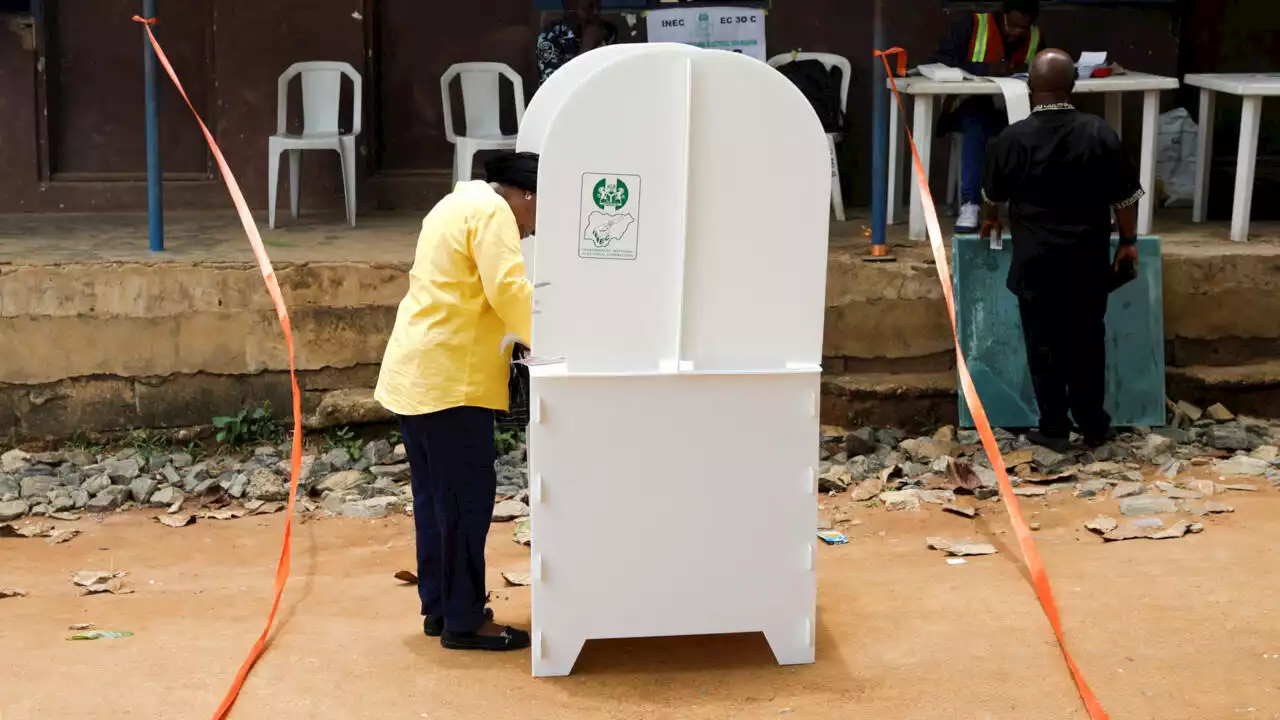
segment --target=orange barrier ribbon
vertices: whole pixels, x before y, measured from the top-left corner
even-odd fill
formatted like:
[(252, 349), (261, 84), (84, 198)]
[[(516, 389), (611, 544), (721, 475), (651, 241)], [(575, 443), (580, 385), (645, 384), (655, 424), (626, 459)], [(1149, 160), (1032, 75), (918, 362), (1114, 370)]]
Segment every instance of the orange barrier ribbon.
[(252, 215), (237, 182), (212, 134), (196, 110), (152, 31), (155, 20), (134, 16), (133, 20), (143, 24), (157, 58), (192, 111), (214, 156), (251, 245), (279, 320), (287, 351), (292, 393), (293, 433), (292, 437), (289, 499), (284, 524), (283, 542), (275, 576), (273, 599), (265, 627), (253, 645), (236, 675), (232, 684), (214, 715), (214, 720), (225, 718), (234, 704), (251, 669), (265, 651), (270, 631), (278, 610), (290, 572), (291, 559), (291, 533), (301, 466), (302, 446), (301, 396), (296, 376), (294, 341), (289, 317), (275, 273)]
[[(1108, 720), (1108, 716), (1083, 676), (1068, 649), (1057, 606), (1045, 567), (1032, 537), (1031, 531), (1021, 513), (1017, 497), (1014, 493), (999, 448), (969, 372), (956, 332), (955, 305), (950, 271), (936, 209), (929, 187), (928, 180), (912, 133), (908, 128), (907, 135), (912, 154), (915, 178), (920, 190), (927, 231), (951, 322), (955, 344), (959, 381), (986, 454), (997, 477), (1000, 494), (1016, 536), (1037, 597), (1051, 626), (1085, 707), (1092, 720)], [(875, 51), (875, 56), (882, 58), (897, 103), (905, 116), (906, 110), (888, 62), (888, 55), (898, 55), (900, 74), (905, 67), (906, 55), (899, 47), (884, 51)]]

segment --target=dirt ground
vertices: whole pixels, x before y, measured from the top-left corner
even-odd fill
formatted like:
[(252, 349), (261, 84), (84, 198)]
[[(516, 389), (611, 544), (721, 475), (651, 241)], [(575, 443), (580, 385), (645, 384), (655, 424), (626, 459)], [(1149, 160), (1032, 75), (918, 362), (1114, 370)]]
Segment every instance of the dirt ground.
[[(393, 572), (413, 566), (411, 519), (311, 520), (296, 528), (293, 574), (274, 641), (250, 678), (232, 717), (280, 720), (311, 718), (822, 718), (1073, 720), (1085, 716), (1041, 610), (1023, 576), (1001, 507), (995, 506), (973, 521), (931, 510), (908, 514), (857, 508), (848, 545), (820, 549), (817, 664), (777, 668), (762, 635), (589, 642), (573, 677), (532, 680), (527, 652), (504, 656), (450, 653), (421, 635), (414, 588), (393, 581)], [(26, 589), (29, 597), (0, 600), (0, 716), (5, 720), (61, 718), (209, 718), (265, 618), (283, 516), (273, 515), (169, 529), (149, 520), (154, 511), (79, 521), (86, 534), (56, 547), (35, 539), (0, 540), (0, 584)], [(1275, 494), (1225, 496), (1238, 512), (1208, 519), (1205, 533), (1167, 541), (1137, 540), (1106, 545), (1080, 527), (1082, 521), (1116, 505), (1075, 500), (1023, 502), (1029, 519), (1045, 526), (1037, 533), (1077, 659), (1112, 717), (1121, 720), (1280, 719), (1280, 624), (1275, 581), (1280, 572), (1280, 515)], [(78, 569), (128, 569), (133, 595), (79, 597), (67, 577)], [(985, 537), (1001, 552), (953, 566), (925, 546), (926, 535)], [(528, 550), (513, 543), (511, 524), (494, 526), (489, 549), (491, 587), (502, 587), (499, 571), (528, 568)], [(529, 623), (528, 589), (512, 588), (494, 592), (498, 619), (522, 625)], [(69, 643), (67, 625), (84, 622), (137, 634), (125, 639)]]

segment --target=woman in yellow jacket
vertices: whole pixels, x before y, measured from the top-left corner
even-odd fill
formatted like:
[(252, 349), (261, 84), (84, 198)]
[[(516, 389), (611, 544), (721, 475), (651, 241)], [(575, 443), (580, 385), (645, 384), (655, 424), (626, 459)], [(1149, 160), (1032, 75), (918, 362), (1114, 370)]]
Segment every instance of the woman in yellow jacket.
[(492, 623), (492, 612), (485, 607), (485, 546), (496, 494), (494, 410), (507, 410), (510, 350), (502, 340), (511, 333), (529, 344), (533, 288), (525, 273), (519, 241), (535, 227), (538, 156), (531, 153), (507, 153), (486, 162), (487, 181), (461, 182), (424, 218), (407, 294), (399, 307), (396, 323), (384, 356), (376, 392), (377, 401), (398, 416), (411, 469), (418, 564), (418, 585), (425, 632), (450, 649), (517, 650), (530, 646), (528, 632)]

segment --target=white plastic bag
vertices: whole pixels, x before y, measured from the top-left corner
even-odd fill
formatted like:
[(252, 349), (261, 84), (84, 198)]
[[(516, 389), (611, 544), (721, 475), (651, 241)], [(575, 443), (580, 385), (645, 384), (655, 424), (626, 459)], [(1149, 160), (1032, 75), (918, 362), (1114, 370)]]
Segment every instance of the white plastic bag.
[(1166, 207), (1188, 206), (1192, 203), (1195, 187), (1197, 137), (1198, 127), (1186, 109), (1176, 108), (1160, 115), (1157, 147), (1156, 170), (1157, 177), (1163, 184)]

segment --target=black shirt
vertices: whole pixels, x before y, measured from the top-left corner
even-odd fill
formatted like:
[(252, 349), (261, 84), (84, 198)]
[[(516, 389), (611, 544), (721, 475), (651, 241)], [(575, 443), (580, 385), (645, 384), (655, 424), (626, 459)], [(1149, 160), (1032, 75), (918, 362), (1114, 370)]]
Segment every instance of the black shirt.
[(1013, 252), (1007, 288), (1021, 296), (1107, 288), (1111, 277), (1111, 208), (1134, 204), (1143, 194), (1137, 171), (1123, 150), (1117, 135), (1101, 117), (1078, 112), (1069, 106), (1052, 109), (1045, 106), (1004, 130), (987, 148), (983, 195), (988, 202), (1008, 202)]

